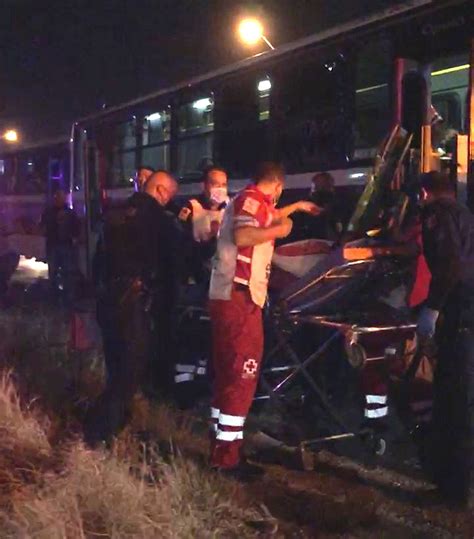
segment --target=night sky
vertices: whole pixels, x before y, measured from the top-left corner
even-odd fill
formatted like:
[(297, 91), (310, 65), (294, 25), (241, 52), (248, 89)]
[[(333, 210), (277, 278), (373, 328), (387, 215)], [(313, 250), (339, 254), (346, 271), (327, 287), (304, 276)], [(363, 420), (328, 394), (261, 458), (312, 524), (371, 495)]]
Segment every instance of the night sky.
[(0, 0), (0, 129), (13, 126), (21, 131), (23, 140), (34, 141), (51, 136), (67, 134), (74, 119), (101, 108), (104, 102), (109, 106), (239, 59), (259, 51), (243, 47), (235, 37), (235, 25), (241, 14), (259, 15), (265, 23), (267, 35), (275, 46), (314, 32), (322, 28), (399, 2), (391, 0), (265, 0), (255, 3), (235, 0)]

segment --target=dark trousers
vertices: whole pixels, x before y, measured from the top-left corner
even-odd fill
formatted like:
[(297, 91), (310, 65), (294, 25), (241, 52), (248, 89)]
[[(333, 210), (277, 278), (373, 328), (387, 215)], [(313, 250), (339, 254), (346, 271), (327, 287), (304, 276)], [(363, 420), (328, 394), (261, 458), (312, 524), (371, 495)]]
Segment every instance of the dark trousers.
[(105, 389), (89, 413), (86, 422), (85, 431), (86, 439), (91, 443), (102, 440), (108, 440), (122, 430), (129, 419), (133, 397), (137, 391), (143, 387), (150, 355), (151, 339), (151, 316), (149, 310), (149, 296), (136, 281), (125, 286), (120, 284), (109, 288), (98, 301), (97, 314), (103, 337), (103, 344), (106, 368), (106, 384)]
[(11, 277), (15, 271), (18, 265), (19, 261), (19, 255), (13, 252), (8, 252), (0, 257), (0, 299), (6, 294), (8, 287), (8, 283)]
[(72, 296), (74, 291), (75, 281), (78, 269), (76, 251), (73, 245), (63, 244), (48, 245), (47, 250), (48, 276), (51, 286), (56, 290), (61, 285), (64, 289), (65, 293)]
[(464, 297), (461, 293), (453, 294), (443, 311), (441, 325), (437, 338), (439, 346), (438, 364), (435, 371), (434, 390), (433, 430), (434, 442), (432, 446), (434, 454), (434, 480), (449, 498), (464, 501), (468, 498), (473, 463), (474, 417), (474, 297), (464, 291)]

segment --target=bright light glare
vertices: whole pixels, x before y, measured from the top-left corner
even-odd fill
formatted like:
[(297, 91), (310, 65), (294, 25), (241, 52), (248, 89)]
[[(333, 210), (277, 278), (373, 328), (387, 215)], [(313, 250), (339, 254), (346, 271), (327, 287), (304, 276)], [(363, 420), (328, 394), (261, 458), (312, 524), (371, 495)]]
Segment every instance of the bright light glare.
[(262, 93), (267, 92), (271, 89), (272, 85), (270, 80), (268, 79), (264, 79), (258, 82), (258, 91)]
[(6, 131), (3, 137), (6, 141), (11, 142), (17, 142), (18, 140), (18, 135), (17, 131), (13, 130), (10, 130)]
[(158, 112), (150, 114), (146, 118), (147, 120), (153, 122), (153, 121), (157, 121), (161, 119), (161, 114)]
[(212, 109), (212, 104), (213, 106), (212, 100), (209, 98), (205, 98), (195, 101), (192, 105), (194, 109), (201, 111), (207, 111)]
[(350, 178), (353, 179), (361, 178), (365, 176), (365, 173), (352, 173), (351, 175), (350, 173)]
[(239, 25), (238, 30), (241, 40), (245, 43), (249, 45), (253, 45), (262, 39), (263, 33), (263, 26), (258, 20), (254, 19), (243, 19)]

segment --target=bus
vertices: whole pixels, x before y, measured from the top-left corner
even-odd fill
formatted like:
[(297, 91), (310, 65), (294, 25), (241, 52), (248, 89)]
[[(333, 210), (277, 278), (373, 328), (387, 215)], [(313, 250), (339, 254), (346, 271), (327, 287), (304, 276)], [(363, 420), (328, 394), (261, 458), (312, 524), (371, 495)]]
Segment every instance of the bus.
[[(224, 167), (229, 173), (231, 192), (236, 192), (248, 182), (259, 160), (276, 160), (284, 164), (287, 174), (287, 201), (307, 193), (312, 175), (326, 170), (334, 176), (338, 195), (347, 206), (354, 206), (371, 172), (377, 149), (394, 125), (401, 125), (415, 136), (409, 154), (412, 169), (425, 171), (442, 165), (450, 166), (461, 185), (460, 190), (472, 203), (474, 195), (466, 173), (474, 160), (473, 36), (474, 16), (471, 2), (464, 0), (409, 0), (381, 12), (334, 27), (192, 79), (84, 117), (73, 123), (70, 140), (69, 185), (73, 203), (84, 216), (84, 268), (89, 269), (104, 207), (121, 202), (133, 192), (133, 171), (141, 165), (170, 170), (179, 180), (181, 198), (197, 195), (201, 189), (199, 178), (204, 167), (211, 163)], [(8, 180), (0, 171), (0, 182)]]

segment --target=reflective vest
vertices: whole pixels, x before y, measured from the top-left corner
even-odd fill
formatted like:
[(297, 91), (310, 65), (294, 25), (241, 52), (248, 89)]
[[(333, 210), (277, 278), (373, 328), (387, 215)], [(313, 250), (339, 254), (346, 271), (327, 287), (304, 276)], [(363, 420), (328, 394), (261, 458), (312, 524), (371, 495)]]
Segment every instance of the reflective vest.
[(190, 202), (192, 209), (192, 228), (195, 241), (200, 242), (204, 242), (209, 241), (212, 237), (212, 229), (211, 224), (214, 222), (220, 225), (222, 221), (223, 215), (225, 210), (223, 209), (215, 210), (205, 209), (199, 201), (195, 199), (191, 199)]
[(267, 227), (273, 222), (274, 207), (272, 201), (254, 186), (249, 186), (236, 196), (226, 208), (218, 237), (217, 250), (214, 260), (209, 295), (210, 299), (230, 300), (234, 284), (248, 286), (252, 300), (256, 305), (263, 307), (266, 299), (272, 258), (274, 247), (274, 242), (270, 241), (250, 247), (237, 247), (234, 241), (234, 228), (241, 226)]

